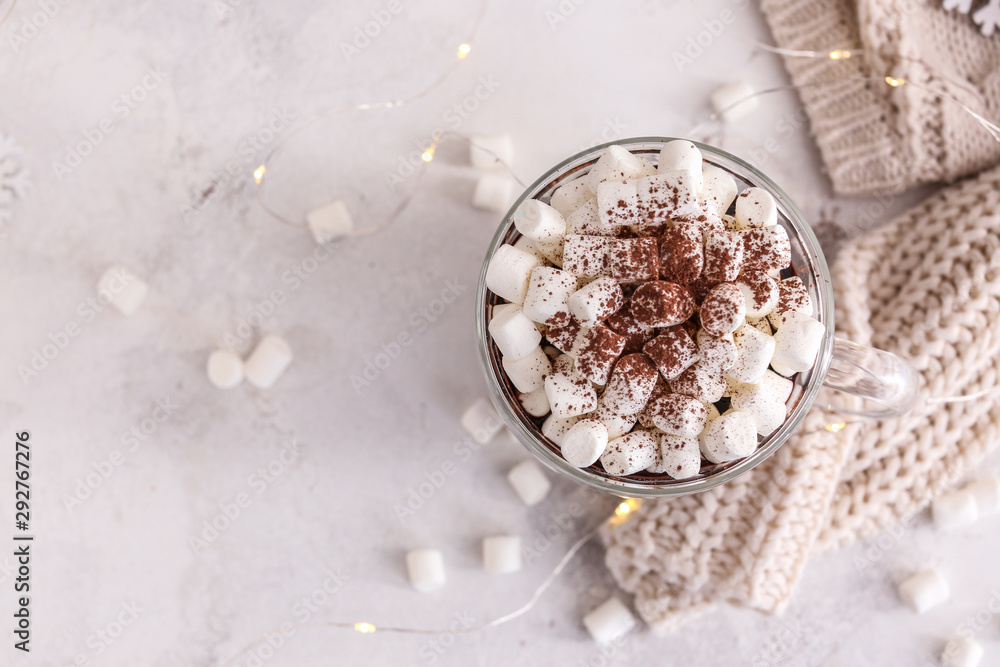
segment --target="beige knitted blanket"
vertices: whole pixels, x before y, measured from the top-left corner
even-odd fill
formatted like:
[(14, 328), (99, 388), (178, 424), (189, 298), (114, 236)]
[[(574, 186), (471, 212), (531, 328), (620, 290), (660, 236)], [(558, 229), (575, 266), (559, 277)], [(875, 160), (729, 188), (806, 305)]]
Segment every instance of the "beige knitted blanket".
[(896, 220), (851, 242), (841, 251), (833, 268), (838, 335), (909, 358), (923, 378), (919, 405), (903, 417), (879, 422), (854, 422), (837, 434), (823, 428), (844, 418), (813, 408), (796, 435), (754, 471), (706, 493), (647, 503), (624, 524), (603, 530), (607, 565), (622, 588), (634, 594), (638, 612), (656, 631), (669, 632), (690, 616), (722, 601), (767, 611), (778, 611), (787, 603), (810, 554), (866, 538), (922, 509), (938, 491), (954, 483), (1000, 442), (1000, 392), (967, 402), (952, 399), (996, 389), (1000, 370), (1000, 167), (940, 192)]
[[(810, 117), (812, 129), (836, 192), (843, 194), (899, 192), (919, 184), (954, 180), (1000, 163), (1000, 147), (957, 101), (994, 122), (1000, 122), (1000, 35), (982, 36), (968, 15), (943, 10), (942, 0), (761, 0), (761, 4), (778, 45), (787, 49), (824, 51), (853, 48), (855, 55), (846, 59), (788, 57), (784, 60)], [(892, 88), (881, 79), (889, 74), (910, 83)]]

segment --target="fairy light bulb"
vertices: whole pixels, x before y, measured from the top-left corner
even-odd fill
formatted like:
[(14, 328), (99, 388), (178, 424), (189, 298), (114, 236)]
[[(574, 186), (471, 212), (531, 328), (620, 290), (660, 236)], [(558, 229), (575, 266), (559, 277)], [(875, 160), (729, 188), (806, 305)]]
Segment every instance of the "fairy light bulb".
[(906, 83), (905, 79), (892, 77), (893, 76), (888, 76), (884, 78), (888, 85), (892, 87), (898, 87)]
[(831, 51), (828, 55), (831, 60), (838, 60), (847, 59), (852, 56), (852, 52), (849, 50), (838, 49)]
[(846, 422), (838, 422), (834, 423), (830, 423), (825, 426), (825, 429), (830, 432), (834, 433), (838, 432), (842, 430), (846, 427)]
[(260, 184), (266, 171), (266, 168), (264, 164), (262, 164), (256, 168), (253, 173), (253, 176), (256, 184)]
[(370, 623), (364, 622), (359, 622), (354, 625), (354, 630), (360, 633), (365, 634), (373, 634), (376, 630), (376, 626)]
[(470, 53), (471, 49), (471, 45), (467, 43), (463, 43), (458, 48), (458, 52), (457, 56), (460, 60), (465, 58)]

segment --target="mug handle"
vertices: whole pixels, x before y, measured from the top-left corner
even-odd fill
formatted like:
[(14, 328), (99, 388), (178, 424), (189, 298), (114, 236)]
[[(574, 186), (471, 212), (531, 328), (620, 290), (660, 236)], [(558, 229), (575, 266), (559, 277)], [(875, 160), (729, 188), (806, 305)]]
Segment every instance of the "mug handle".
[(899, 416), (915, 405), (919, 388), (919, 375), (909, 363), (895, 354), (858, 344), (835, 337), (831, 364), (824, 382), (825, 386), (871, 401), (881, 407), (868, 410), (858, 410), (829, 405), (825, 407), (830, 410), (873, 419), (882, 419)]

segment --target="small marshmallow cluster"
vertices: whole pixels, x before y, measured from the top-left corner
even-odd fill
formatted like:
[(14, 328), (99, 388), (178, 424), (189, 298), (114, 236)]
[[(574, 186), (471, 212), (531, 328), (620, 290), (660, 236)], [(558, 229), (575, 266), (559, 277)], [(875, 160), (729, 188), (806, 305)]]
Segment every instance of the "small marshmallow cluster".
[(472, 203), (477, 208), (504, 213), (511, 205), (515, 196), (514, 182), (505, 170), (511, 166), (513, 155), (513, 145), (510, 135), (506, 134), (478, 135), (470, 138), (470, 161), (473, 167), (481, 172), (474, 189)]
[(293, 358), (292, 350), (286, 341), (276, 336), (270, 335), (263, 338), (245, 361), (232, 351), (218, 350), (211, 352), (207, 362), (207, 374), (211, 383), (222, 390), (236, 387), (245, 379), (255, 387), (262, 389), (270, 388), (286, 370)]
[(559, 185), (549, 198), (523, 201), (511, 217), (520, 239), (499, 247), (487, 265), (486, 287), (504, 302), (494, 305), (488, 328), (509, 381), (518, 391), (522, 410), (540, 423), (542, 434), (560, 448), (566, 461), (579, 468), (598, 466), (611, 476), (621, 477), (643, 472), (684, 479), (699, 475), (703, 465), (723, 464), (748, 456), (785, 422), (795, 374), (811, 369), (826, 338), (826, 327), (816, 319), (808, 288), (791, 267), (791, 245), (773, 196), (755, 186), (739, 192), (735, 179), (727, 171), (705, 162), (697, 146), (684, 140), (663, 145), (656, 164), (619, 146), (610, 146), (584, 175)]
[(981, 517), (997, 513), (1000, 509), (1000, 478), (985, 478), (971, 483), (961, 489), (945, 494), (935, 499), (931, 507), (933, 519), (936, 529), (947, 530), (973, 524)]

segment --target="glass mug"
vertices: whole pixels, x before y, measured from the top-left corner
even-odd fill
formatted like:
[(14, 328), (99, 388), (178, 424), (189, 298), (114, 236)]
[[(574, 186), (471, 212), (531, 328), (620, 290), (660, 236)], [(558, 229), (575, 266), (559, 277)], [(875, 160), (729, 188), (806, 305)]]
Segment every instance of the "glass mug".
[(795, 375), (792, 393), (785, 406), (791, 407), (782, 426), (760, 443), (750, 456), (723, 464), (704, 464), (698, 476), (682, 480), (641, 472), (622, 478), (612, 477), (596, 463), (586, 468), (573, 467), (561, 456), (560, 447), (541, 434), (540, 420), (532, 417), (522, 408), (517, 391), (503, 373), (500, 353), (487, 332), (493, 306), (503, 301), (484, 286), (488, 262), (500, 245), (515, 242), (520, 236), (513, 224), (513, 214), (522, 201), (533, 197), (547, 203), (555, 189), (586, 173), (609, 145), (618, 145), (655, 163), (663, 144), (674, 139), (666, 137), (640, 137), (599, 145), (566, 159), (542, 175), (515, 201), (492, 239), (478, 283), (476, 316), (480, 355), (492, 399), (503, 421), (523, 444), (551, 470), (594, 488), (625, 497), (661, 497), (702, 492), (747, 472), (773, 454), (799, 426), (824, 385), (864, 399), (879, 407), (868, 411), (839, 410), (870, 418), (884, 418), (904, 413), (915, 401), (919, 381), (912, 367), (896, 355), (835, 338), (833, 297), (828, 267), (814, 233), (797, 207), (773, 181), (749, 164), (717, 148), (695, 142), (707, 162), (727, 171), (735, 178), (740, 192), (750, 186), (763, 188), (775, 197), (779, 213), (779, 224), (785, 228), (791, 244), (792, 267), (808, 289), (814, 308), (814, 316), (825, 326), (826, 334), (812, 369)]

